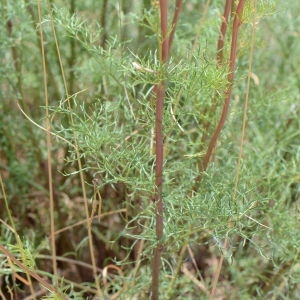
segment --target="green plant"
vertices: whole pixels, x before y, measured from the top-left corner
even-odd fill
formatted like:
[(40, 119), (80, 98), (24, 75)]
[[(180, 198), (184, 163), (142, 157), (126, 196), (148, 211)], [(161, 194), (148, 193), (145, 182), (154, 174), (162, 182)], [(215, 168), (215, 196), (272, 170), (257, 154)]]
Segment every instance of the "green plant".
[(12, 298), (77, 299), (182, 299), (255, 298), (298, 299), (299, 281), (298, 227), (299, 185), (299, 110), (297, 104), (299, 85), (297, 68), (299, 44), (297, 37), (299, 4), (290, 2), (284, 7), (290, 17), (281, 12), (283, 5), (278, 3), (276, 12), (273, 2), (263, 0), (251, 1), (220, 1), (200, 3), (195, 1), (133, 1), (129, 7), (128, 1), (71, 1), (68, 7), (63, 1), (22, 1), (18, 4), (3, 2), (0, 51), (5, 63), (1, 67), (1, 130), (0, 275), (0, 296), (4, 299)]

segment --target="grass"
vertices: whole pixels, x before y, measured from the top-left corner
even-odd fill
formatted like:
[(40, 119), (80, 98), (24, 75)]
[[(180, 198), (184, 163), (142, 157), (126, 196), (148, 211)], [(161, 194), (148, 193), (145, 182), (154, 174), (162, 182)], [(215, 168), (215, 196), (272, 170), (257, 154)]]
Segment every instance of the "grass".
[(4, 62), (1, 66), (0, 157), (1, 190), (0, 195), (0, 298), (7, 299), (294, 299), (299, 298), (299, 154), (299, 70), (299, 5), (293, 2), (248, 1), (204, 3), (155, 1), (133, 2), (129, 7), (127, 1), (72, 1), (68, 4), (58, 1), (24, 1), (10, 4), (3, 1), (0, 51)]

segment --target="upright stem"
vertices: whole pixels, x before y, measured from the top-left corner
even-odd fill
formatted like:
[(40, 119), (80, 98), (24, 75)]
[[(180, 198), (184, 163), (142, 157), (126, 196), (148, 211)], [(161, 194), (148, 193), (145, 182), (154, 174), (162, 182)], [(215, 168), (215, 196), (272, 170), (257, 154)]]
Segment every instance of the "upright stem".
[(156, 100), (157, 101), (156, 108), (155, 134), (156, 146), (156, 158), (155, 181), (156, 188), (154, 197), (155, 205), (156, 229), (156, 234), (157, 244), (154, 250), (153, 256), (152, 277), (152, 300), (156, 300), (159, 299), (159, 280), (161, 261), (161, 257), (163, 249), (163, 244), (162, 240), (163, 236), (163, 226), (164, 228), (163, 219), (163, 198), (162, 194), (163, 190), (163, 128), (163, 106), (165, 94), (165, 84), (166, 83), (162, 82), (155, 86)]
[[(163, 249), (163, 199), (162, 195), (163, 189), (163, 152), (164, 148), (163, 139), (163, 110), (166, 86), (165, 81), (162, 81), (154, 87), (154, 91), (156, 98), (155, 136), (155, 140), (156, 144), (155, 147), (156, 153), (155, 176), (155, 194), (154, 198), (155, 204), (156, 230), (156, 234), (157, 244), (154, 250), (153, 256), (152, 277), (152, 300), (159, 300), (159, 280), (161, 261), (161, 257)], [(168, 4), (167, 0), (160, 0), (160, 9), (161, 31), (161, 52), (160, 57), (163, 68), (163, 72), (168, 59), (169, 51), (168, 26)]]
[[(71, 37), (69, 46), (70, 50), (70, 54), (68, 58), (69, 79), (69, 83), (68, 88), (69, 93), (72, 94), (74, 93), (74, 88), (75, 74), (74, 67), (76, 59), (76, 48), (75, 39)], [(71, 0), (70, 3), (70, 13), (73, 15), (75, 12), (75, 0)]]
[(218, 64), (221, 64), (223, 61), (223, 51), (225, 38), (228, 25), (229, 15), (230, 14), (233, 0), (226, 0), (224, 11), (222, 18), (221, 28), (220, 29), (220, 33), (217, 45), (217, 58)]
[(178, 20), (182, 5), (183, 0), (176, 0), (176, 4), (173, 18), (172, 23), (172, 29), (169, 38), (169, 52), (173, 41), (176, 28), (176, 27)]
[(168, 1), (166, 0), (160, 0), (160, 10), (161, 30), (161, 61), (164, 65), (167, 62), (169, 54), (169, 48), (168, 29)]
[(51, 134), (51, 127), (49, 109), (48, 89), (47, 72), (45, 54), (43, 28), (41, 14), (41, 5), (40, 0), (38, 0), (38, 16), (40, 28), (40, 38), (42, 57), (43, 79), (44, 93), (45, 97), (46, 117), (46, 122), (47, 133), (46, 137), (47, 147), (47, 165), (48, 173), (49, 195), (50, 221), (51, 248), (52, 258), (52, 264), (55, 282), (57, 282), (58, 269), (57, 268), (56, 250), (55, 237), (55, 222), (54, 209), (55, 211), (54, 202), (53, 180), (52, 169), (52, 154), (51, 149), (52, 145)]
[(100, 19), (100, 23), (102, 31), (101, 39), (100, 41), (100, 45), (104, 50), (107, 37), (107, 30), (106, 26), (107, 12), (108, 14), (107, 10), (108, 0), (103, 0), (101, 14)]
[(254, 10), (252, 27), (251, 40), (249, 59), (248, 74), (246, 91), (244, 109), (243, 117), (242, 130), (241, 138), (240, 143), (240, 147), (237, 165), (235, 181), (234, 194), (233, 199), (235, 199), (236, 194), (238, 186), (239, 179), (241, 168), (242, 159), (243, 153), (243, 149), (245, 138), (247, 119), (248, 106), (249, 100), (250, 86), (250, 82), (252, 71), (253, 56), (254, 48), (255, 35), (256, 25), (256, 9), (257, 1), (255, 0), (254, 3)]
[[(229, 17), (232, 7), (233, 0), (226, 0), (226, 2), (224, 8), (224, 12), (222, 16), (222, 20), (220, 30), (219, 37), (217, 45), (217, 55), (216, 59), (219, 67), (223, 64), (223, 51), (226, 33), (227, 30)], [(201, 150), (205, 148), (206, 141), (209, 135), (209, 130), (211, 126), (211, 121), (209, 117), (208, 120), (204, 121), (203, 126), (203, 134), (201, 140)], [(217, 105), (216, 101), (217, 93), (214, 93), (213, 97), (212, 104), (209, 110), (209, 113), (212, 113), (216, 111), (216, 107)], [(200, 159), (197, 163), (201, 171), (203, 162)], [(206, 109), (203, 114), (208, 113), (208, 109)]]
[[(91, 219), (90, 218), (89, 206), (85, 182), (85, 177), (83, 171), (83, 167), (80, 152), (77, 134), (74, 131), (74, 142), (77, 162), (78, 164), (78, 169), (80, 170), (79, 175), (81, 186), (82, 194), (84, 201), (84, 209), (87, 220)], [(100, 286), (100, 282), (97, 269), (95, 254), (94, 243), (93, 239), (91, 222), (87, 221), (87, 231), (88, 234), (89, 248), (94, 278), (98, 295), (101, 300), (102, 298), (102, 291)], [(67, 82), (64, 69), (60, 50), (57, 37), (52, 15), (50, 12), (51, 20), (51, 26), (54, 38), (57, 55), (61, 73), (62, 75), (65, 91), (67, 98), (67, 102), (69, 111), (71, 112), (72, 108), (70, 92), (68, 88)], [(70, 123), (73, 129), (74, 127), (74, 119), (72, 114), (70, 114)], [(50, 3), (48, 1), (49, 11), (51, 11)]]
[(227, 116), (229, 108), (234, 78), (234, 74), (235, 64), (237, 49), (237, 41), (239, 28), (241, 24), (242, 13), (244, 8), (245, 0), (240, 0), (236, 9), (234, 18), (232, 34), (231, 47), (229, 66), (228, 82), (229, 82), (228, 88), (225, 94), (224, 102), (222, 111), (220, 119), (216, 129), (211, 139), (206, 153), (201, 172), (206, 170), (214, 149), (218, 138), (221, 131), (225, 123)]
[[(156, 153), (155, 176), (155, 193), (154, 197), (155, 207), (156, 229), (156, 235), (157, 243), (153, 254), (152, 277), (152, 300), (159, 300), (159, 279), (162, 253), (163, 249), (163, 231), (164, 227), (163, 212), (163, 164), (164, 158), (163, 125), (163, 113), (164, 101), (166, 90), (166, 83), (164, 79), (154, 86), (154, 92), (156, 99), (155, 133), (155, 147)], [(160, 13), (161, 29), (160, 52), (160, 58), (163, 77), (165, 77), (166, 70), (166, 66), (168, 62), (170, 49), (174, 36), (177, 23), (182, 5), (182, 0), (177, 0), (172, 23), (172, 29), (170, 35), (168, 36), (168, 0), (160, 0)]]

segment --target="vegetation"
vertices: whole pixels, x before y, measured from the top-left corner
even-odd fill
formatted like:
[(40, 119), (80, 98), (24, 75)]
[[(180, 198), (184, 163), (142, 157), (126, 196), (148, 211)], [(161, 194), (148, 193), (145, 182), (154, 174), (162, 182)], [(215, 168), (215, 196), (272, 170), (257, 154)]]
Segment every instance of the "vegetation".
[(296, 299), (300, 298), (299, 215), (300, 188), (299, 97), (300, 92), (299, 50), (300, 3), (293, 1), (246, 0), (232, 1), (168, 1), (90, 1), (39, 1), (24, 0), (20, 1), (1, 1), (1, 83), (0, 98), (0, 299)]

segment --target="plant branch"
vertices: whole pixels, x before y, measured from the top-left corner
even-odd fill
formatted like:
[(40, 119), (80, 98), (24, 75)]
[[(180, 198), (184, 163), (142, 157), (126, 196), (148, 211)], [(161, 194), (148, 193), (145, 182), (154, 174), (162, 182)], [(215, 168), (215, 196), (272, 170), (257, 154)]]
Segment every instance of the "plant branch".
[(54, 287), (50, 284), (44, 279), (34, 272), (29, 269), (28, 267), (23, 264), (17, 259), (16, 260), (15, 256), (4, 247), (1, 244), (0, 246), (0, 251), (5, 255), (17, 266), (27, 274), (28, 274), (35, 279), (43, 286), (49, 291), (53, 292), (54, 293), (60, 297), (60, 299), (66, 299), (63, 294), (62, 294)]
[[(74, 66), (75, 66), (76, 58), (76, 48), (75, 39), (71, 37), (69, 46), (70, 50), (70, 54), (67, 60), (68, 62), (69, 81), (69, 84), (68, 89), (70, 94), (73, 94), (74, 92), (75, 73)], [(73, 16), (75, 13), (75, 0), (71, 0), (70, 3), (70, 12)]]
[[(221, 18), (222, 20), (221, 24), (219, 37), (217, 45), (217, 62), (218, 66), (221, 66), (223, 62), (223, 51), (225, 38), (228, 25), (229, 14), (230, 14), (232, 7), (232, 0), (226, 0), (226, 2), (224, 8), (224, 12)], [(211, 125), (211, 121), (209, 118), (208, 120), (204, 122), (203, 127), (204, 128), (203, 133), (201, 140), (201, 150), (203, 151), (205, 147), (205, 143), (209, 135), (209, 129)], [(215, 112), (217, 104), (216, 103), (216, 98), (217, 96), (215, 92), (214, 94), (212, 104), (212, 105), (209, 110), (211, 113)], [(202, 166), (201, 165), (202, 162), (198, 162), (198, 165)], [(207, 109), (203, 114), (208, 113)]]
[[(156, 143), (155, 148), (156, 152), (155, 175), (155, 193), (154, 198), (155, 204), (156, 234), (157, 244), (154, 250), (153, 256), (152, 275), (152, 300), (159, 300), (159, 277), (160, 273), (161, 257), (163, 249), (163, 241), (162, 243), (163, 235), (163, 200), (162, 196), (163, 188), (163, 153), (164, 149), (163, 138), (163, 110), (166, 87), (165, 81), (162, 81), (154, 87), (154, 91), (156, 98), (155, 136), (155, 141)], [(168, 0), (160, 0), (160, 10), (161, 32), (161, 51), (160, 55), (161, 63), (163, 66), (163, 72), (165, 72), (165, 64), (167, 63), (169, 54), (168, 24)]]
[(162, 63), (166, 63), (168, 61), (169, 53), (169, 48), (168, 29), (168, 1), (166, 0), (160, 0), (160, 11), (161, 31), (161, 61)]
[[(203, 163), (201, 171), (205, 171), (211, 158), (214, 149), (219, 136), (221, 131), (224, 126), (227, 116), (230, 104), (230, 100), (232, 93), (232, 89), (233, 85), (234, 77), (235, 62), (237, 54), (237, 42), (239, 29), (242, 22), (241, 20), (245, 2), (245, 0), (240, 0), (236, 9), (233, 24), (230, 57), (229, 63), (229, 67), (228, 82), (229, 82), (227, 90), (225, 93), (225, 97), (220, 119), (213, 135), (210, 141)], [(199, 176), (197, 182), (202, 178)]]
[[(88, 204), (88, 200), (85, 181), (85, 177), (82, 171), (80, 171), (79, 175), (84, 203), (84, 209), (87, 222), (86, 221), (87, 229), (90, 255), (93, 268), (93, 274), (97, 290), (98, 296), (102, 299), (102, 294), (97, 268), (95, 255), (94, 244), (92, 233), (91, 223), (88, 221), (90, 218)], [(72, 111), (72, 107), (70, 99), (71, 98), (67, 83), (60, 50), (57, 37), (52, 15), (50, 12), (51, 18), (51, 26), (54, 38), (60, 69), (62, 76), (64, 84), (65, 92), (67, 97), (66, 102), (67, 100), (69, 110)], [(83, 170), (77, 134), (74, 132), (74, 142), (77, 164), (78, 162), (78, 169)], [(70, 123), (73, 129), (75, 122), (72, 114), (70, 114)], [(54, 232), (52, 232), (51, 236), (53, 240), (55, 240), (54, 236)], [(48, 3), (49, 11), (51, 11), (50, 3)]]
[(245, 99), (243, 116), (242, 131), (240, 142), (240, 147), (237, 165), (235, 180), (234, 195), (234, 199), (236, 194), (238, 185), (240, 172), (241, 170), (241, 166), (243, 153), (243, 149), (245, 138), (246, 131), (247, 117), (249, 99), (250, 87), (250, 83), (252, 71), (253, 58), (254, 46), (255, 37), (256, 23), (256, 0), (254, 2), (254, 10), (252, 28), (251, 37), (251, 41), (249, 59), (248, 73)]
[(221, 28), (220, 29), (220, 33), (217, 45), (217, 60), (218, 64), (222, 64), (223, 60), (223, 51), (225, 38), (228, 25), (228, 21), (230, 12), (231, 12), (232, 0), (226, 0), (224, 11), (222, 18)]
[(55, 221), (54, 210), (55, 212), (54, 197), (53, 177), (52, 168), (52, 154), (51, 150), (52, 146), (52, 141), (50, 131), (51, 133), (51, 127), (49, 108), (48, 90), (47, 71), (45, 55), (45, 49), (44, 44), (45, 42), (43, 32), (43, 25), (41, 15), (41, 4), (38, 0), (38, 17), (40, 28), (40, 35), (41, 51), (42, 59), (43, 81), (44, 90), (46, 113), (46, 129), (47, 157), (48, 180), (49, 192), (49, 199), (50, 221), (50, 234), (52, 238), (51, 241), (52, 266), (54, 275), (55, 282), (56, 282), (58, 273), (56, 257), (56, 247), (54, 235), (55, 229)]
[(105, 48), (105, 44), (107, 39), (107, 30), (106, 26), (107, 12), (108, 14), (107, 10), (108, 0), (103, 0), (101, 13), (100, 18), (100, 23), (102, 31), (102, 33), (100, 41), (100, 45), (103, 49)]
[(172, 28), (171, 32), (169, 36), (169, 42), (168, 40), (169, 46), (169, 51), (170, 49), (171, 48), (175, 33), (177, 22), (178, 24), (178, 20), (182, 5), (182, 0), (176, 0), (176, 4), (173, 18), (172, 23)]

